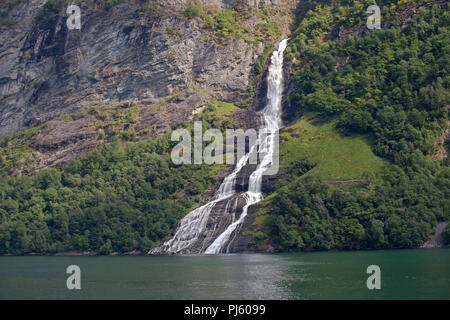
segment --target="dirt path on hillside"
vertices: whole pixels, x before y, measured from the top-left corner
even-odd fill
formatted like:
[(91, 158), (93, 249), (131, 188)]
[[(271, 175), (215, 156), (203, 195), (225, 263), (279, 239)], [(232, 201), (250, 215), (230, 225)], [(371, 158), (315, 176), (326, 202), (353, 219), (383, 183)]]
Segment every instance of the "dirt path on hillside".
[(369, 181), (365, 180), (323, 180), (322, 182), (329, 185), (349, 184), (366, 184), (370, 183)]

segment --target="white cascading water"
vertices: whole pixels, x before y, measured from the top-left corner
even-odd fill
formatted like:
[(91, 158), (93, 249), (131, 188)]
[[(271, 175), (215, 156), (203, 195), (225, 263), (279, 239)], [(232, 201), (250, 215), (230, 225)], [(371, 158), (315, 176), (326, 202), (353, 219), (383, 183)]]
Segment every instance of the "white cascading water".
[(268, 80), (268, 90), (267, 95), (268, 103), (262, 112), (265, 126), (260, 128), (268, 133), (264, 140), (259, 142), (259, 154), (265, 154), (257, 168), (251, 175), (249, 179), (249, 185), (248, 190), (244, 195), (246, 203), (238, 220), (234, 222), (206, 249), (205, 254), (216, 254), (221, 253), (224, 247), (228, 242), (232, 234), (235, 230), (244, 220), (248, 212), (249, 207), (263, 200), (263, 195), (261, 190), (262, 184), (262, 178), (265, 171), (273, 165), (276, 139), (281, 125), (281, 104), (283, 89), (283, 68), (284, 52), (287, 46), (287, 39), (281, 42), (277, 51), (274, 52), (271, 59), (271, 65), (269, 69)]
[(214, 200), (192, 211), (181, 220), (174, 236), (160, 247), (154, 249), (149, 253), (177, 253), (189, 248), (192, 244), (196, 243), (202, 233), (205, 229), (207, 222), (212, 210), (215, 206), (218, 203), (229, 198), (235, 194), (234, 188), (237, 175), (245, 165), (249, 157), (249, 153), (239, 160), (233, 172), (225, 178), (217, 192)]
[(268, 102), (262, 113), (264, 119), (264, 123), (261, 129), (266, 131), (267, 135), (264, 140), (252, 147), (248, 154), (247, 154), (239, 160), (233, 172), (225, 178), (216, 194), (214, 200), (192, 211), (181, 220), (174, 236), (162, 245), (150, 251), (150, 254), (161, 253), (178, 253), (187, 249), (198, 241), (206, 226), (211, 213), (216, 204), (229, 198), (236, 194), (235, 187), (236, 178), (249, 159), (251, 153), (256, 151), (255, 148), (259, 145), (259, 153), (265, 155), (249, 179), (249, 187), (247, 192), (243, 194), (246, 203), (238, 220), (234, 221), (223, 233), (218, 236), (215, 240), (204, 252), (206, 254), (217, 254), (222, 252), (224, 247), (228, 242), (232, 234), (235, 230), (244, 220), (247, 214), (249, 207), (263, 200), (263, 195), (261, 189), (263, 172), (272, 166), (276, 140), (275, 139), (281, 126), (281, 103), (283, 87), (282, 85), (284, 52), (287, 46), (287, 39), (281, 42), (277, 51), (273, 53), (269, 70), (268, 79), (268, 92), (267, 94)]

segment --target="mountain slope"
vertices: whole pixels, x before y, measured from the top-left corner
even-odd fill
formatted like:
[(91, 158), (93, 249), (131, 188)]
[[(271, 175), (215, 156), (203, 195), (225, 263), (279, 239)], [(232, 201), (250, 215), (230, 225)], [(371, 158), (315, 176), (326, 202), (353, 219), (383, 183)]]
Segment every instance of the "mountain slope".
[[(448, 106), (450, 102), (448, 70), (449, 50), (449, 6), (438, 1), (386, 1), (382, 10), (384, 22), (382, 30), (370, 31), (365, 27), (364, 10), (371, 1), (311, 2), (308, 11), (299, 13), (296, 28), (288, 50), (292, 66), (287, 113), (292, 116), (306, 114), (301, 121), (285, 130), (281, 157), (285, 167), (274, 193), (254, 215), (255, 219), (247, 235), (252, 245), (261, 250), (342, 249), (415, 247), (422, 245), (434, 231), (437, 221), (448, 221), (450, 215), (448, 202), (450, 187), (448, 160), (442, 156), (442, 138), (448, 130)], [(311, 121), (311, 112), (315, 113), (315, 120)], [(350, 181), (325, 181), (333, 179)]]
[[(258, 125), (255, 113), (264, 105), (267, 59), (275, 44), (291, 31), (286, 60), (286, 91), (283, 105), (286, 127), (281, 133), (281, 173), (264, 181), (263, 190), (268, 197), (261, 205), (251, 207), (244, 225), (235, 236), (232, 252), (417, 247), (425, 243), (437, 223), (449, 219), (450, 177), (447, 155), (449, 88), (448, 74), (449, 46), (449, 6), (442, 1), (379, 1), (383, 14), (382, 30), (368, 31), (366, 9), (374, 1), (264, 1), (256, 8), (253, 1), (167, 1), (162, 5), (156, 1), (105, 1), (83, 4), (83, 31), (66, 31), (61, 1), (31, 1), (29, 6), (19, 0), (9, 0), (1, 5), (0, 36), (2, 43), (0, 58), (0, 135), (5, 136), (0, 145), (0, 253), (50, 253), (67, 251), (124, 252), (136, 250), (148, 251), (170, 235), (181, 218), (189, 211), (210, 199), (221, 179), (232, 168), (221, 166), (176, 166), (170, 160), (171, 143), (168, 138), (172, 129), (184, 127), (192, 131), (192, 119), (202, 121), (205, 128), (250, 128)], [(238, 176), (238, 188), (246, 188), (246, 178)], [(294, 22), (291, 11), (297, 5)]]
[(264, 9), (238, 1), (166, 1), (121, 1), (79, 2), (82, 13), (82, 29), (70, 31), (65, 27), (65, 0), (23, 2), (13, 0), (3, 4), (8, 19), (16, 19), (16, 23), (5, 25), (0, 34), (2, 41), (0, 60), (2, 98), (0, 116), (2, 141), (0, 150), (1, 190), (1, 251), (9, 253), (79, 251), (93, 251), (105, 253), (138, 250), (147, 251), (168, 234), (180, 218), (201, 200), (210, 197), (214, 184), (224, 174), (221, 166), (176, 166), (170, 162), (170, 147), (169, 134), (173, 128), (188, 125), (193, 119), (202, 120), (206, 126), (244, 126), (253, 124), (255, 86), (259, 85), (262, 73), (253, 67), (256, 62), (264, 66), (267, 55), (263, 55), (288, 29), (293, 1), (279, 1), (274, 7), (269, 1)]

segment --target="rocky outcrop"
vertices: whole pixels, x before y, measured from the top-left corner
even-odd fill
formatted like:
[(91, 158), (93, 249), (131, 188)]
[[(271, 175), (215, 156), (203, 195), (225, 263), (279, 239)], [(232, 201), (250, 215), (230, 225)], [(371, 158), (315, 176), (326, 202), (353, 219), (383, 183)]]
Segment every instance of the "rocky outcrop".
[[(26, 126), (33, 126), (63, 114), (73, 112), (96, 104), (107, 105), (128, 102), (146, 107), (157, 105), (186, 89), (194, 86), (207, 90), (209, 95), (225, 100), (235, 100), (240, 98), (239, 93), (247, 91), (249, 75), (258, 55), (264, 50), (264, 42), (253, 43), (237, 38), (230, 38), (225, 44), (217, 46), (200, 18), (189, 19), (181, 14), (188, 1), (174, 0), (158, 4), (152, 2), (142, 5), (138, 2), (128, 1), (120, 3), (107, 11), (90, 2), (81, 4), (82, 20), (82, 30), (68, 30), (65, 17), (62, 13), (53, 18), (38, 20), (36, 15), (46, 0), (31, 0), (18, 3), (8, 15), (18, 22), (9, 29), (0, 31), (0, 137), (11, 134)], [(177, 107), (172, 114), (191, 115), (204, 106), (204, 99), (191, 98), (175, 102)], [(237, 1), (222, 0), (202, 1), (206, 6), (229, 7), (235, 6)], [(252, 26), (263, 21), (255, 16), (245, 22)], [(277, 1), (285, 4), (291, 1)]]
[(424, 245), (421, 246), (421, 248), (441, 248), (446, 247), (443, 240), (442, 234), (446, 228), (448, 224), (448, 220), (444, 222), (440, 222), (437, 224), (435, 232)]
[[(12, 134), (25, 127), (36, 127), (36, 131), (21, 142), (30, 149), (30, 154), (12, 174), (30, 173), (35, 170), (62, 165), (72, 159), (82, 157), (118, 132), (128, 130), (139, 138), (166, 132), (176, 123), (192, 120), (195, 115), (204, 111), (212, 100), (236, 102), (246, 99), (253, 86), (265, 94), (264, 76), (252, 77), (253, 66), (266, 47), (278, 43), (280, 39), (249, 35), (249, 37), (229, 36), (219, 41), (216, 32), (207, 28), (202, 18), (187, 18), (181, 13), (191, 1), (185, 0), (170, 0), (162, 3), (134, 1), (124, 1), (106, 11), (89, 1), (80, 5), (82, 13), (82, 30), (68, 30), (65, 17), (61, 12), (52, 17), (36, 19), (46, 0), (30, 0), (18, 3), (9, 14), (18, 23), (0, 33), (0, 138)], [(231, 202), (218, 203), (208, 222), (215, 228), (207, 228), (193, 249), (201, 252), (229, 225), (238, 219), (245, 201), (239, 193)], [(241, 8), (273, 6), (290, 9), (295, 7), (296, 1), (286, 0), (210, 0), (202, 2), (205, 8)], [(250, 107), (237, 113), (246, 127), (257, 127), (260, 119), (253, 114), (261, 108), (261, 99), (250, 96), (247, 102), (239, 104)], [(288, 11), (272, 11), (274, 20), (285, 38), (289, 26)], [(237, 187), (240, 191), (248, 190), (248, 177), (255, 167), (247, 166), (238, 178)], [(266, 20), (255, 14), (241, 21), (249, 30), (257, 29)], [(124, 122), (111, 121), (104, 114), (129, 112), (134, 117)], [(229, 244), (235, 243), (241, 240), (233, 236)]]
[[(53, 18), (37, 19), (37, 15), (47, 0), (16, 1), (8, 16), (18, 22), (10, 28), (0, 32), (0, 138), (12, 134), (25, 127), (39, 126), (39, 131), (29, 140), (32, 155), (22, 161), (18, 172), (31, 172), (38, 169), (61, 165), (74, 158), (82, 157), (112, 135), (124, 129), (133, 131), (139, 139), (167, 131), (176, 123), (190, 120), (205, 109), (212, 100), (240, 101), (249, 88), (249, 80), (254, 63), (268, 43), (273, 43), (274, 39), (248, 41), (238, 37), (231, 37), (217, 46), (214, 31), (207, 28), (201, 18), (188, 19), (181, 13), (191, 1), (183, 0), (172, 0), (157, 4), (150, 1), (142, 5), (140, 1), (125, 1), (107, 10), (99, 7), (91, 2), (84, 2), (81, 6), (81, 30), (67, 30), (65, 12), (61, 12)], [(99, 130), (97, 120), (85, 112), (81, 118), (78, 113), (93, 106), (106, 106), (110, 108), (134, 108), (136, 116), (131, 124), (109, 126)], [(251, 6), (255, 4), (239, 1), (227, 1), (210, 0), (202, 2), (205, 8), (231, 8), (238, 5)], [(255, 15), (243, 21), (251, 31), (265, 21)], [(272, 17), (279, 22), (283, 30), (288, 30), (288, 21), (280, 11)], [(278, 1), (278, 6), (289, 8), (295, 1)], [(245, 123), (254, 121), (250, 115), (239, 113)], [(77, 115), (74, 120), (65, 118), (65, 114)], [(273, 5), (268, 2), (263, 5)]]

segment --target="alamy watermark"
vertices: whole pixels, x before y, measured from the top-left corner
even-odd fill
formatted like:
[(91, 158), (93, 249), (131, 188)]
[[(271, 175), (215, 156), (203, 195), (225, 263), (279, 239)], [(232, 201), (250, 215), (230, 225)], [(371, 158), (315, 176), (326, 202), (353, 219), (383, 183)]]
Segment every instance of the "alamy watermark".
[(71, 265), (67, 267), (66, 272), (66, 273), (71, 275), (67, 278), (66, 284), (68, 290), (81, 290), (81, 270), (79, 266), (75, 265)]
[(377, 265), (372, 265), (367, 268), (366, 273), (371, 275), (367, 278), (366, 284), (368, 289), (371, 290), (375, 290), (373, 289), (380, 290), (381, 288), (381, 270), (379, 266)]
[(234, 165), (238, 163), (242, 165), (246, 163), (253, 165), (260, 165), (264, 167), (263, 176), (276, 175), (279, 170), (279, 135), (278, 131), (271, 132), (266, 129), (262, 129), (258, 132), (252, 128), (245, 131), (241, 129), (227, 129), (224, 137), (222, 131), (215, 129), (210, 129), (203, 132), (203, 125), (201, 121), (194, 121), (193, 138), (190, 131), (186, 129), (178, 129), (173, 131), (171, 139), (174, 142), (180, 142), (172, 149), (171, 156), (173, 163), (178, 165), (185, 164), (223, 164)]
[(367, 28), (371, 30), (377, 30), (381, 29), (381, 10), (379, 6), (376, 5), (372, 5), (367, 8), (367, 14), (371, 15), (367, 18)]
[(67, 28), (70, 30), (80, 30), (81, 28), (81, 12), (80, 8), (76, 5), (69, 5), (67, 8), (66, 12), (69, 16), (66, 22)]
[[(66, 12), (69, 16), (66, 22), (67, 26), (69, 30), (81, 30), (81, 10), (79, 6), (75, 5), (68, 5)], [(367, 20), (367, 28), (371, 30), (377, 30), (381, 29), (381, 8), (377, 5), (370, 5), (367, 9), (367, 14), (370, 15)]]

